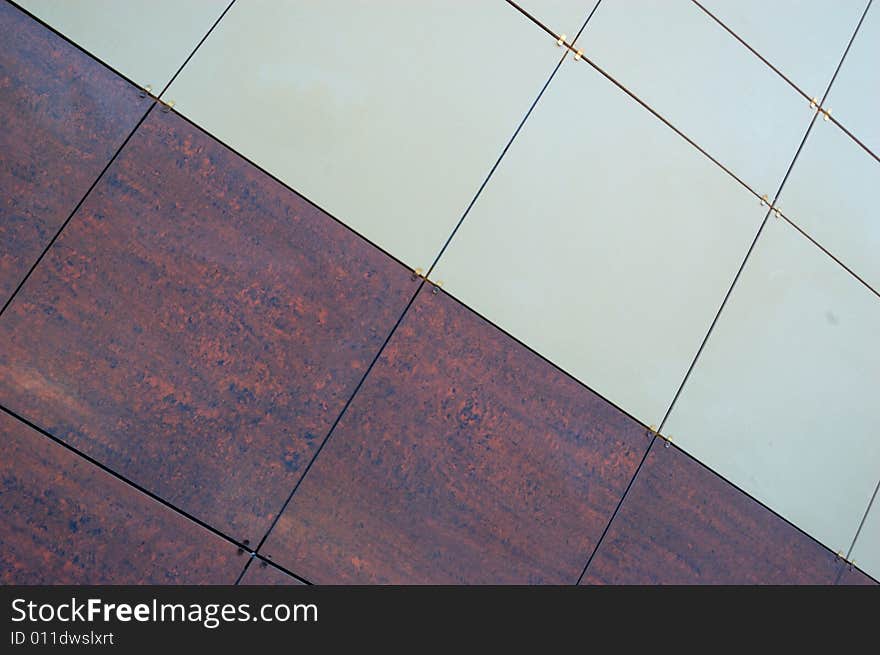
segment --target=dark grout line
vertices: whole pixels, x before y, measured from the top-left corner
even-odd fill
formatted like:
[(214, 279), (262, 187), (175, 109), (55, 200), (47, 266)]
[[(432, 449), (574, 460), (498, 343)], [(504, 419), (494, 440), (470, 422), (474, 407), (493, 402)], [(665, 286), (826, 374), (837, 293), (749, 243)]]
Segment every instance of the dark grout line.
[(872, 4), (873, 0), (869, 0), (857, 25), (853, 33), (829, 83), (819, 105), (824, 106), (826, 100), (841, 69), (862, 25)]
[(603, 0), (597, 0), (597, 1), (592, 10), (591, 10), (583, 24), (573, 39), (572, 43), (576, 43), (580, 37), (595, 13), (598, 9), (602, 1)]
[(220, 22), (236, 1), (237, 0), (231, 0), (231, 1), (202, 38), (165, 86), (157, 96), (157, 98), (161, 98), (164, 93), (169, 89), (171, 85), (189, 62), (201, 46), (210, 35)]
[(258, 553), (260, 549), (264, 544), (289, 504), (300, 485), (308, 473), (321, 452), (331, 437), (334, 431), (366, 380), (376, 363), (379, 359), (423, 287), (427, 281), (425, 276), (421, 281), (406, 306), (355, 387), (350, 396), (334, 421), (326, 435), (308, 463), (264, 535), (253, 551)]
[(552, 81), (568, 54), (567, 50), (553, 70), (517, 127), (477, 190), (461, 217), (429, 267), (425, 277), (429, 277), (465, 220), (499, 165), (521, 131), (523, 127)]
[[(697, 0), (690, 0), (700, 9), (772, 70), (795, 90), (799, 94), (808, 101), (813, 101), (811, 97), (799, 87), (730, 28)], [(877, 161), (880, 162), (880, 157), (851, 132), (846, 128), (834, 117), (829, 115), (829, 119), (833, 122), (848, 136)], [(870, 5), (870, 0), (862, 16), (863, 19), (867, 12), (867, 9)]]
[(585, 390), (601, 399), (616, 410), (646, 430), (652, 429), (640, 419), (631, 414), (620, 406), (570, 373), (518, 338), (458, 298), (449, 291), (441, 288), (440, 292), (479, 318), (491, 327), (504, 335), (515, 343), (537, 357), (544, 363), (550, 366), (556, 371)]
[(161, 497), (121, 474), (117, 472), (80, 450), (55, 436), (43, 428), (0, 403), (0, 411), (37, 432), (41, 435), (109, 475), (161, 505), (205, 529), (225, 541), (235, 546), (243, 552), (249, 552), (251, 556), (261, 560), (307, 585), (311, 585), (311, 582), (269, 559), (249, 550), (248, 545), (233, 538)]
[[(531, 115), (568, 55), (567, 49), (556, 65), (510, 138), (479, 187), (457, 223), (435, 257), (424, 277), (428, 278), (440, 260), (462, 225), (481, 194)], [(559, 38), (553, 31), (512, 0), (506, 0), (506, 2), (556, 40)], [(577, 39), (584, 30), (600, 4), (602, 0), (597, 0), (573, 41)]]
[(641, 469), (657, 439), (657, 433), (654, 434), (635, 471), (619, 500), (602, 533), (596, 543), (584, 567), (575, 584), (576, 587), (580, 584), (611, 526), (621, 507), (630, 489), (633, 485)]
[(880, 298), (880, 292), (847, 266), (839, 259), (821, 244), (817, 241), (791, 219), (780, 211), (780, 217), (784, 220), (801, 235), (812, 243), (816, 247), (835, 262), (854, 278), (868, 289), (871, 293)]
[(852, 553), (869, 514), (880, 489), (880, 480), (879, 480), (870, 499), (866, 509), (857, 529), (852, 541), (846, 554), (846, 559), (850, 561)]
[(31, 275), (86, 200), (130, 140), (138, 130), (141, 125), (155, 107), (156, 103), (153, 99), (150, 105), (131, 131), (114, 153), (88, 189), (76, 205), (34, 262), (0, 310), (0, 318), (12, 303)]
[[(708, 330), (701, 343), (659, 426), (658, 431), (662, 431), (671, 413), (694, 369), (737, 284), (746, 265), (773, 211), (772, 205), (768, 210), (731, 283), (710, 325)], [(801, 151), (818, 116), (816, 111), (804, 135), (792, 161), (774, 197), (778, 197)]]
[(721, 20), (705, 7), (697, 0), (692, 0), (693, 3), (716, 23), (733, 37), (748, 50), (782, 79), (795, 91), (808, 101), (812, 98), (783, 73), (771, 63)]
[(294, 194), (331, 219), (350, 233), (396, 262), (408, 271), (414, 271), (413, 267), (386, 250), (382, 247), (341, 220), (332, 213), (309, 198), (240, 152), (229, 144), (176, 109), (170, 109), (170, 112), (207, 136), (221, 146), (240, 158), (262, 174), (268, 177), (288, 191)]
[[(770, 207), (741, 265), (710, 326), (708, 331), (670, 404), (657, 431), (661, 431), (669, 417), (699, 358), (732, 293), (735, 286), (773, 210), (773, 205), (779, 197), (789, 177), (819, 115), (818, 109), (814, 115), (792, 160), (774, 196)], [(862, 15), (836, 68), (835, 72), (822, 97), (821, 106), (826, 99), (865, 18), (873, 0), (870, 0)], [(861, 278), (854, 276), (863, 284), (873, 291)], [(822, 247), (822, 251), (831, 256), (829, 252)], [(802, 230), (798, 229), (803, 235), (808, 236)], [(844, 267), (845, 271), (850, 272), (848, 268)], [(832, 256), (833, 261), (838, 260)], [(810, 238), (810, 242), (816, 242)]]
[(23, 13), (46, 29), (51, 32), (64, 41), (106, 68), (113, 73), (126, 81), (137, 89), (143, 89), (141, 85), (127, 76), (93, 53), (84, 48), (31, 12), (18, 4), (13, 0), (5, 0), (7, 3)]
[[(723, 300), (719, 309), (714, 318), (671, 403), (656, 433), (661, 433), (678, 399), (694, 368), (738, 281), (756, 244), (762, 233), (773, 210), (773, 205), (781, 193), (819, 115), (818, 109), (814, 115), (788, 168), (776, 192), (765, 216)], [(619, 502), (605, 530), (594, 548), (578, 581), (579, 583), (597, 552), (613, 520), (626, 497), (641, 467), (641, 462)], [(870, 0), (856, 28), (828, 86), (822, 97), (821, 107), (830, 91), (834, 81), (843, 64), (846, 57), (871, 4)], [(598, 70), (610, 80), (616, 83), (612, 78), (599, 69), (588, 58), (583, 59)], [(633, 95), (627, 91), (630, 96), (651, 111), (662, 120), (666, 121)], [(744, 490), (740, 489), (747, 496), (769, 510), (769, 508)], [(726, 479), (714, 470), (703, 464), (709, 470), (722, 479)], [(811, 536), (811, 538), (828, 550), (828, 547)], [(802, 534), (808, 534), (796, 526), (795, 526)], [(770, 510), (775, 516), (781, 516), (774, 511)], [(644, 459), (643, 457), (642, 464), (647, 456), (647, 451)], [(738, 485), (732, 485), (738, 489)], [(786, 520), (790, 525), (794, 524)]]
[(234, 583), (235, 587), (236, 586), (240, 585), (241, 581), (252, 563), (254, 558), (253, 552), (248, 559)]
[(34, 430), (48, 439), (71, 452), (109, 475), (171, 510), (242, 550), (246, 552), (250, 550), (248, 546), (224, 533), (166, 500), (130, 479), (113, 470), (87, 454), (50, 433), (50, 432), (6, 407), (0, 403), (0, 411), (6, 414)]
[(858, 145), (869, 155), (879, 163), (880, 163), (880, 157), (876, 154), (833, 116), (829, 115), (828, 117), (830, 121), (840, 129)]

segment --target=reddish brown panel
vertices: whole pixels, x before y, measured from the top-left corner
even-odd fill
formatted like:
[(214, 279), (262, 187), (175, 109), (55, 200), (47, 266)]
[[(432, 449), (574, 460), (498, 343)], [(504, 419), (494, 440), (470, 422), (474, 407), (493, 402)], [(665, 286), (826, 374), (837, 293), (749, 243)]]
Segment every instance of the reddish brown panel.
[(0, 308), (4, 305), (33, 264), (151, 104), (150, 98), (141, 99), (133, 86), (7, 2), (0, 1), (0, 163)]
[(877, 581), (857, 568), (844, 565), (837, 581), (837, 585), (854, 586), (874, 586), (879, 585)]
[(664, 442), (657, 439), (586, 572), (582, 584), (834, 584), (840, 565), (832, 553), (675, 447), (664, 447)]
[(253, 561), (240, 582), (241, 585), (304, 585), (301, 581), (291, 576), (274, 566), (270, 565), (263, 561)]
[(574, 583), (647, 447), (648, 439), (642, 426), (517, 343), (453, 299), (425, 285), (269, 537), (264, 549), (275, 561), (317, 583)]
[(0, 584), (232, 584), (241, 568), (242, 562), (234, 545), (156, 501), (5, 413), (0, 413)]
[(98, 184), (0, 320), (0, 402), (114, 470), (232, 537), (258, 543), (418, 286), (408, 270), (178, 116), (154, 109)]

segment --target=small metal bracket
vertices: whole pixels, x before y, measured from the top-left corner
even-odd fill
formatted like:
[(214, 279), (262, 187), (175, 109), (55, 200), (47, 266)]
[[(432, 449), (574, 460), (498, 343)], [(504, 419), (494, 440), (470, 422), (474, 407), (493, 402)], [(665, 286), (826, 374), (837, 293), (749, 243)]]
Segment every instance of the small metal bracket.
[(817, 109), (819, 106), (819, 101), (816, 97), (812, 97), (810, 101), (810, 107), (813, 109)]
[(823, 120), (826, 121), (826, 122), (830, 120), (832, 110), (829, 108), (827, 109), (820, 109), (820, 110), (823, 114)]
[(424, 270), (421, 268), (415, 268), (413, 271), (411, 278), (414, 281), (419, 278), (423, 278), (424, 276)]
[(765, 194), (761, 196), (760, 203), (761, 207), (770, 205), (768, 194)]
[(664, 448), (669, 448), (671, 443), (672, 443), (673, 439), (671, 435), (657, 435), (660, 436), (664, 441)]
[(148, 84), (141, 89), (139, 93), (139, 98), (144, 98), (148, 96), (148, 95), (152, 96), (152, 86)]
[(583, 49), (579, 49), (575, 54), (574, 59), (574, 61), (578, 61), (582, 58), (584, 50)]
[(433, 283), (432, 294), (436, 295), (438, 294), (440, 289), (443, 285), (443, 281), (439, 280), (435, 281), (433, 281)]
[(557, 46), (561, 47), (566, 44), (567, 36), (566, 34), (561, 34), (557, 40), (556, 42)]
[(167, 102), (160, 99), (159, 101), (162, 105), (162, 112), (167, 113), (174, 107), (176, 101), (172, 100)]

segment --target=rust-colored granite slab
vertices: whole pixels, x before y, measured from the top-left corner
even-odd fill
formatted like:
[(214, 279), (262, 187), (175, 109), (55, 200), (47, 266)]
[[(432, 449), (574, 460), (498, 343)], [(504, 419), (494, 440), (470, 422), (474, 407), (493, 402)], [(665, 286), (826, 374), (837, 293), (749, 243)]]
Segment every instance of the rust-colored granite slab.
[(584, 576), (582, 584), (833, 584), (842, 565), (830, 551), (783, 520), (675, 447), (664, 447), (664, 441), (657, 439)]
[(279, 586), (288, 585), (304, 585), (301, 581), (289, 575), (283, 571), (262, 561), (253, 561), (240, 582), (241, 585), (275, 585)]
[(843, 565), (842, 570), (837, 581), (837, 585), (854, 586), (877, 586), (878, 582), (857, 568), (847, 565)]
[(643, 427), (442, 292), (435, 294), (425, 285), (269, 537), (262, 552), (315, 583), (574, 583), (650, 442)]
[(108, 467), (239, 541), (259, 542), (418, 286), (410, 271), (175, 114), (153, 109), (0, 320), (0, 402)]
[(0, 414), (0, 584), (232, 584), (243, 564), (234, 545), (121, 481), (4, 412)]
[(5, 304), (33, 264), (151, 104), (150, 98), (140, 98), (136, 88), (4, 0), (0, 0), (0, 176), (0, 308)]

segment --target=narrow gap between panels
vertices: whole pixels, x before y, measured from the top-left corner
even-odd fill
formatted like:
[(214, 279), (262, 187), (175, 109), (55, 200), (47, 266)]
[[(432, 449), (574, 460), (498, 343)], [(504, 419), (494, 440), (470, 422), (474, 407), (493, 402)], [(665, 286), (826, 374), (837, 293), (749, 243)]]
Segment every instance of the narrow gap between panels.
[[(721, 304), (701, 344), (669, 406), (657, 431), (661, 433), (708, 340), (743, 270), (761, 235), (772, 212), (771, 204)], [(818, 111), (816, 111), (786, 172), (773, 199), (773, 203), (779, 196), (806, 142), (818, 116)], [(618, 510), (622, 504), (642, 464), (640, 464), (619, 502), (605, 530), (594, 548), (578, 581), (582, 578), (599, 548)], [(869, 7), (869, 3), (850, 40), (848, 45), (822, 98), (823, 103), (828, 94), (863, 21)], [(587, 59), (583, 58), (609, 79), (614, 82), (612, 78), (599, 69)], [(650, 110), (647, 106), (627, 91), (629, 95)], [(748, 497), (762, 504), (750, 494), (746, 493)], [(659, 115), (655, 114), (665, 122)]]
[(630, 489), (633, 485), (657, 438), (657, 433), (654, 434), (635, 471), (619, 500), (602, 533), (596, 543), (586, 563), (575, 584), (575, 586), (580, 584), (612, 524), (622, 505)]
[(426, 278), (421, 278), (420, 282), (412, 296), (358, 382), (351, 394), (329, 429), (325, 437), (317, 448), (283, 504), (265, 533), (254, 550), (257, 554), (264, 544), (291, 501), (296, 492), (321, 452), (331, 437), (334, 431), (366, 380), (378, 360), (419, 294), (426, 282)]
[(846, 554), (846, 559), (851, 562), (851, 557), (857, 541), (863, 528), (880, 489), (880, 481), (879, 479), (864, 514), (861, 520), (851, 543)]
[(465, 210), (429, 267), (425, 277), (429, 277), (460, 228), (479, 197), (503, 159), (515, 140), (568, 55), (567, 50), (554, 68), (549, 77), (540, 90), (537, 96), (516, 128), (513, 134), (490, 169), (487, 175), (480, 185)]
[(808, 101), (812, 98), (805, 92), (799, 88), (796, 84), (764, 57), (741, 37), (705, 7), (697, 0), (691, 0), (694, 4), (756, 57), (768, 67), (790, 86), (795, 91)]
[[(780, 195), (819, 115), (818, 109), (814, 115), (795, 154), (774, 196), (771, 205), (748, 251), (709, 328), (668, 409), (662, 420), (659, 430), (663, 428), (672, 411), (706, 344), (757, 242), (772, 212), (772, 207)], [(846, 48), (822, 97), (820, 105), (824, 103), (854, 41), (871, 5), (869, 2), (848, 43)], [(857, 280), (865, 284), (861, 278), (855, 276)], [(823, 248), (823, 252), (830, 254)], [(848, 267), (843, 269), (849, 272)], [(802, 230), (798, 230), (805, 236)]]
[(131, 131), (110, 158), (104, 167), (62, 224), (29, 269), (0, 310), (0, 318), (12, 303), (19, 292), (68, 224), (72, 219), (93, 190), (116, 159), (129, 141), (156, 105), (154, 100)]
[[(772, 205), (765, 215), (723, 299), (695, 355), (665, 414), (657, 430), (661, 432), (682, 392), (727, 304), (768, 221), (773, 211)], [(801, 151), (818, 116), (818, 111), (813, 117), (803, 137), (795, 155), (774, 197), (778, 197)]]
[(158, 95), (157, 97), (161, 98), (164, 93), (169, 89), (171, 85), (195, 54), (201, 46), (217, 26), (236, 1), (237, 0), (231, 0), (231, 1), (205, 34), (192, 51)]
[(169, 509), (226, 541), (244, 551), (248, 551), (248, 546), (229, 536), (214, 527), (173, 504), (112, 469), (80, 450), (55, 436), (48, 431), (12, 410), (0, 404), (0, 410), (14, 419), (34, 430), (43, 436), (74, 454), (133, 489), (147, 496), (164, 507)]
[[(766, 65), (804, 98), (808, 101), (812, 101), (812, 98), (758, 52), (736, 33), (697, 0), (691, 0), (693, 3)], [(880, 162), (880, 157), (876, 154), (864, 143), (844, 126), (834, 117), (829, 115), (828, 119), (832, 122), (874, 159)], [(872, 0), (869, 1), (862, 15), (862, 20), (867, 12)], [(824, 104), (825, 97), (824, 96), (822, 104)], [(849, 43), (853, 43), (851, 38)]]
[(234, 584), (236, 586), (240, 585), (246, 573), (255, 560), (260, 560), (260, 567), (271, 567), (299, 581), (308, 586), (313, 586), (312, 582), (298, 575), (269, 559), (255, 552), (251, 552), (250, 555), (241, 572), (238, 576)]

